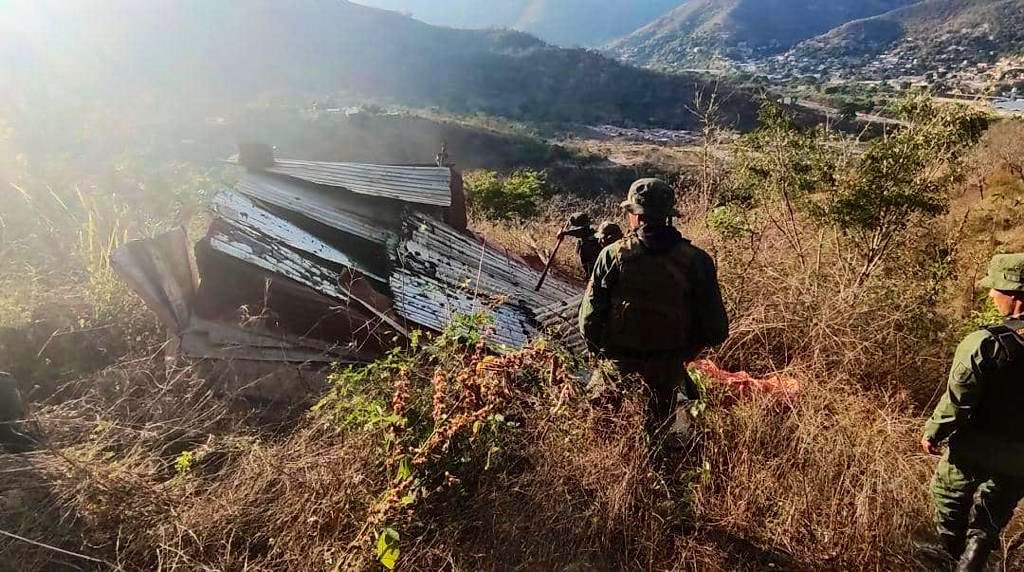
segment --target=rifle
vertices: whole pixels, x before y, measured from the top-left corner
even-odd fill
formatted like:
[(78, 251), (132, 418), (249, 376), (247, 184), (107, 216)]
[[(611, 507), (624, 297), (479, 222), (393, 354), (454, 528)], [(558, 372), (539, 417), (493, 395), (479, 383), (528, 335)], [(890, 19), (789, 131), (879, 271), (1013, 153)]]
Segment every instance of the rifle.
[(567, 235), (565, 233), (569, 228), (568, 223), (559, 234), (557, 242), (551, 254), (548, 259), (542, 274), (535, 288), (535, 291), (539, 291), (542, 287), (556, 258), (557, 253), (564, 241)]

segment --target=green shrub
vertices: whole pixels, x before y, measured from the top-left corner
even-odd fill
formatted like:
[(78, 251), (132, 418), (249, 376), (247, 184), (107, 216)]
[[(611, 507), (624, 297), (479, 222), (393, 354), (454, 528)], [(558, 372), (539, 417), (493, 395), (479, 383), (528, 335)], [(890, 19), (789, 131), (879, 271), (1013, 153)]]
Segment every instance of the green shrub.
[(862, 284), (894, 253), (906, 245), (910, 231), (947, 211), (950, 191), (964, 179), (968, 151), (977, 143), (988, 125), (988, 116), (963, 106), (939, 106), (923, 98), (911, 97), (892, 107), (908, 125), (873, 142), (860, 152), (858, 142), (840, 138), (836, 133), (820, 129), (803, 132), (785, 112), (771, 102), (762, 109), (759, 128), (741, 139), (738, 145), (733, 190), (720, 198), (724, 204), (756, 210), (757, 219), (764, 221), (763, 227), (778, 230), (804, 267), (808, 266), (807, 242), (804, 237), (809, 221), (820, 231), (831, 229), (843, 237), (860, 268), (855, 281)]
[(480, 171), (467, 174), (465, 181), (467, 198), (470, 210), (476, 215), (489, 220), (520, 220), (534, 217), (539, 211), (541, 202), (551, 194), (551, 187), (544, 172), (527, 169), (520, 169), (504, 177), (492, 171)]

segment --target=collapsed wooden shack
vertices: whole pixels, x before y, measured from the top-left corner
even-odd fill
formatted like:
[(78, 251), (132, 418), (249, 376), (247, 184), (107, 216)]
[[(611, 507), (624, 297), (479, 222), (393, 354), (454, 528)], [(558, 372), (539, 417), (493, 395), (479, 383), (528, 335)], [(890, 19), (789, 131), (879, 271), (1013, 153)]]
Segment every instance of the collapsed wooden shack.
[(248, 395), (270, 399), (285, 398), (322, 379), (315, 372), (330, 363), (367, 363), (397, 345), (415, 329), (439, 331), (456, 315), (481, 313), (492, 319), (489, 341), (497, 347), (519, 348), (564, 316), (580, 294), (580, 286), (552, 276), (535, 292), (540, 273), (522, 260), (468, 232), (461, 175), (450, 166), (337, 163), (276, 159), (267, 146), (243, 146), (236, 162), (243, 171), (238, 186), (215, 195), (209, 205), (215, 217), (207, 233), (192, 250), (183, 230), (125, 245), (113, 254), (115, 270), (158, 316), (168, 331), (167, 357), (174, 363), (204, 364), (229, 388), (244, 389)]

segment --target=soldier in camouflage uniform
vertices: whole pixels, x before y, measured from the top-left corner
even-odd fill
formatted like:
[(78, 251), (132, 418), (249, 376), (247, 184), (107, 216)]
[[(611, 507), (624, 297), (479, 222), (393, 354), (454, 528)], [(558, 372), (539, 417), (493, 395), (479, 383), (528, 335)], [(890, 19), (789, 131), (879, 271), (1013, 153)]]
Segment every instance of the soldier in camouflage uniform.
[(995, 256), (982, 286), (990, 289), (990, 297), (1007, 320), (1004, 324), (979, 330), (966, 337), (957, 349), (949, 377), (947, 390), (927, 424), (921, 446), (930, 455), (941, 455), (940, 444), (948, 441), (948, 449), (938, 465), (931, 487), (936, 513), (937, 531), (945, 549), (960, 571), (983, 571), (990, 553), (999, 545), (1001, 532), (1011, 518), (1018, 503), (1024, 495), (1024, 326), (1024, 253)]
[[(661, 180), (643, 179), (633, 184), (622, 207), (626, 210), (630, 228), (629, 235), (601, 251), (579, 312), (579, 326), (592, 351), (608, 359), (619, 375), (640, 375), (650, 391), (649, 416), (651, 431), (670, 425), (676, 406), (677, 393), (682, 389), (688, 399), (697, 397), (694, 385), (688, 374), (686, 364), (705, 349), (723, 343), (728, 335), (728, 318), (723, 304), (714, 263), (708, 254), (690, 243), (670, 223), (675, 214), (675, 191)], [(599, 386), (610, 380), (599, 371), (592, 383)]]
[(613, 222), (605, 221), (600, 224), (597, 231), (596, 236), (602, 250), (624, 238), (624, 235), (619, 225)]
[(574, 213), (569, 220), (564, 231), (560, 233), (559, 238), (572, 237), (578, 240), (576, 250), (583, 269), (588, 278), (592, 272), (597, 259), (601, 251), (601, 247), (592, 225), (589, 215), (582, 213)]

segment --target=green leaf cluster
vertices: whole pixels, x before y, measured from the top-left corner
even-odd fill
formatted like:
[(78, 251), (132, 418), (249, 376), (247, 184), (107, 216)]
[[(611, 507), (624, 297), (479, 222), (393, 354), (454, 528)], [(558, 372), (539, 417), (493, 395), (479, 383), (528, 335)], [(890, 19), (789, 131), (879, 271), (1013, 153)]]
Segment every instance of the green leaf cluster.
[(858, 281), (863, 283), (906, 239), (909, 229), (948, 211), (950, 191), (965, 177), (968, 152), (978, 143), (988, 126), (989, 117), (982, 112), (960, 105), (940, 105), (924, 97), (912, 96), (892, 105), (905, 125), (866, 143), (846, 138), (824, 129), (802, 130), (785, 111), (771, 101), (762, 109), (760, 127), (742, 138), (737, 147), (734, 185), (721, 198), (721, 205), (729, 208), (713, 210), (708, 224), (726, 238), (743, 236), (741, 221), (760, 221), (762, 228), (776, 228), (803, 261), (803, 233), (808, 223), (838, 231), (862, 261)]
[(539, 211), (542, 202), (552, 194), (552, 188), (544, 172), (530, 169), (521, 169), (504, 176), (492, 171), (479, 171), (467, 174), (465, 180), (467, 199), (470, 210), (475, 214), (489, 220), (510, 221), (526, 219), (535, 216)]

